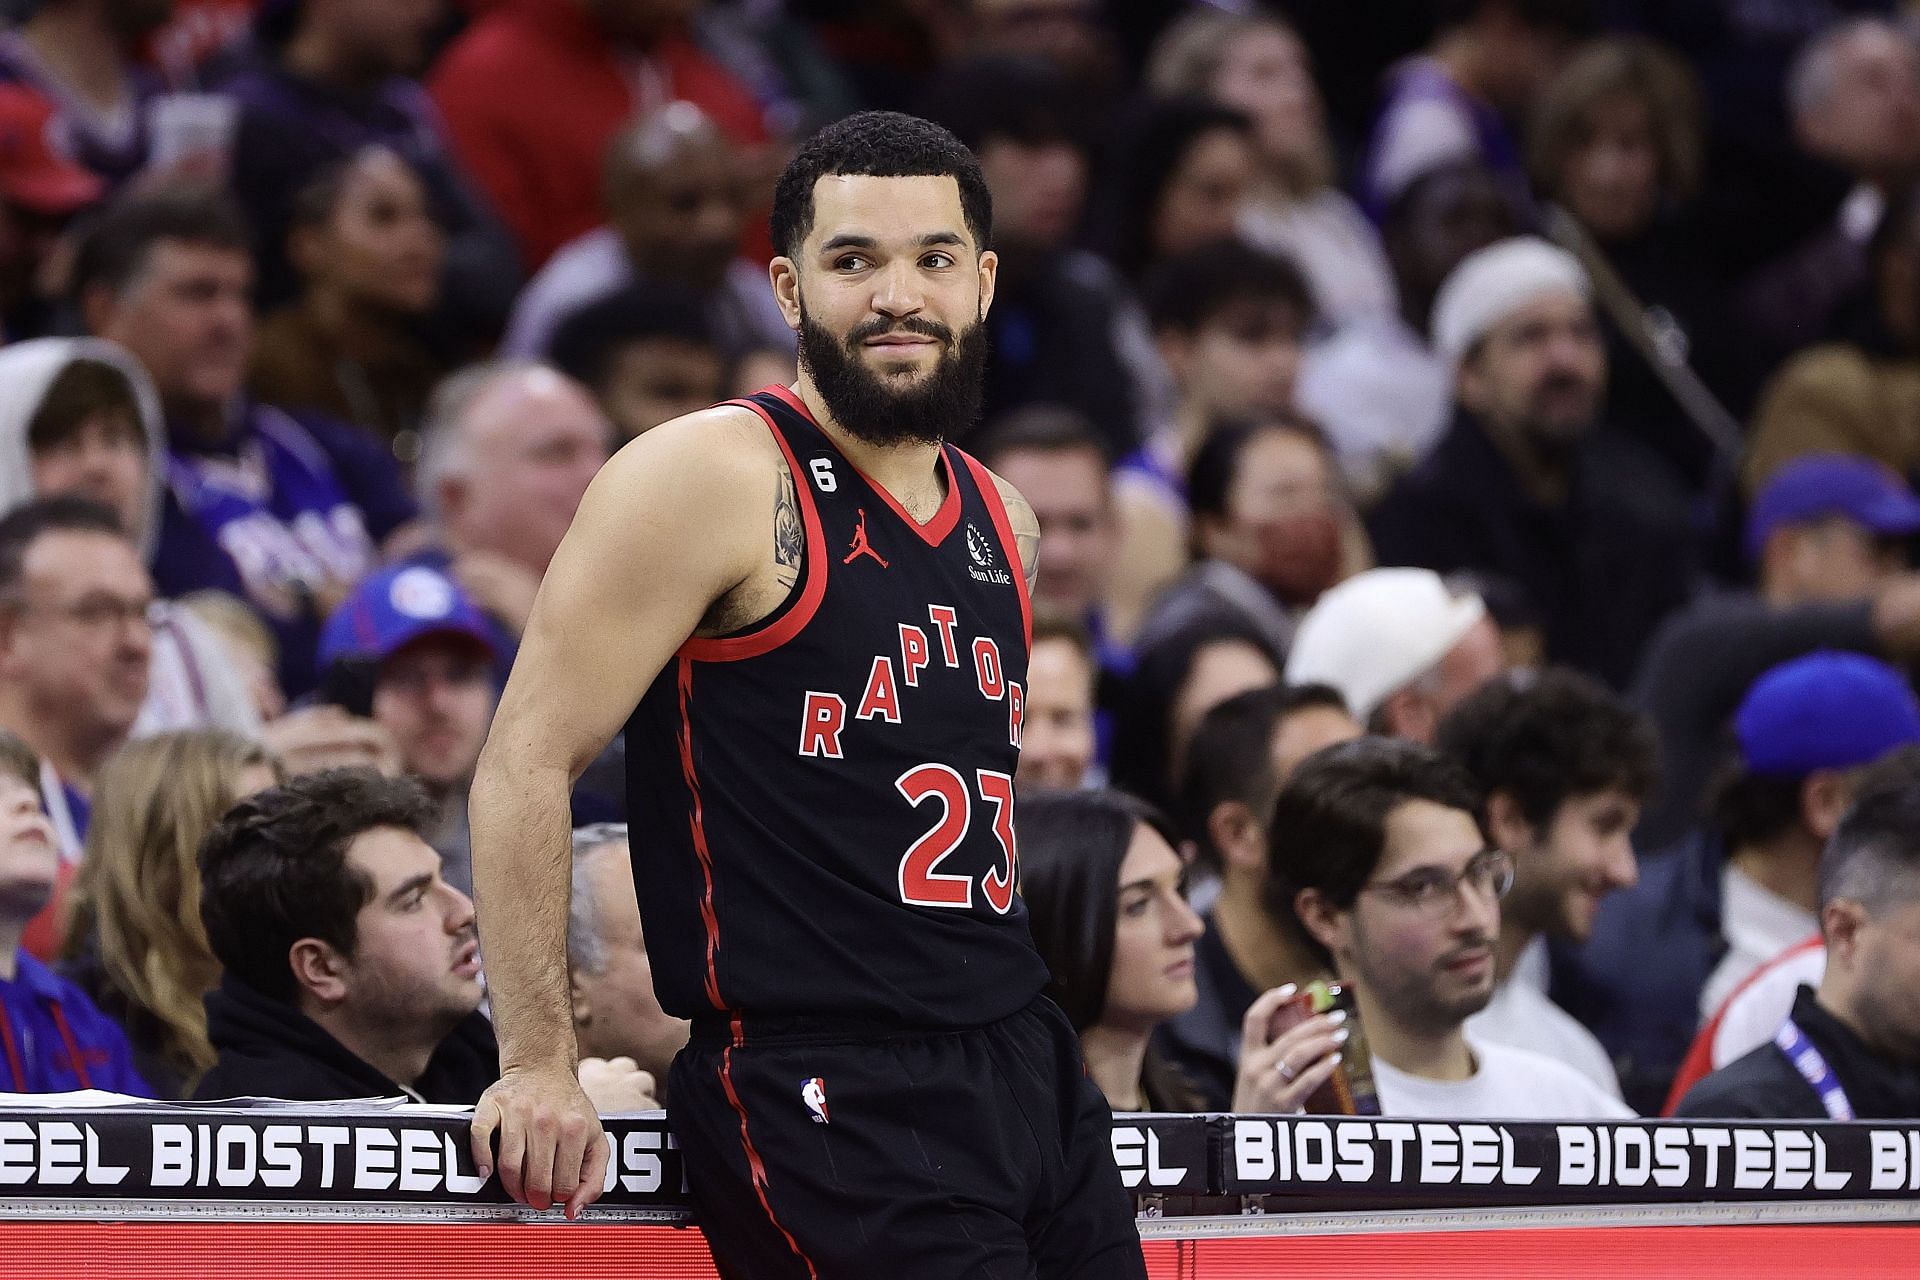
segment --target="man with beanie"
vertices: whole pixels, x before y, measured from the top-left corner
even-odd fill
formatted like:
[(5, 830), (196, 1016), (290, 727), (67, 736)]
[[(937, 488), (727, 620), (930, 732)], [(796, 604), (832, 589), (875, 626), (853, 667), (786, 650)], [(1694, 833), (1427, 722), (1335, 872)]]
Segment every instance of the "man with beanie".
[(1920, 742), (1920, 704), (1899, 671), (1864, 655), (1822, 651), (1774, 667), (1754, 683), (1734, 716), (1735, 753), (1715, 787), (1708, 824), (1674, 848), (1643, 861), (1638, 884), (1612, 895), (1600, 906), (1586, 947), (1554, 949), (1551, 998), (1592, 1030), (1614, 1058), (1628, 1102), (1644, 1113), (1656, 1112), (1697, 1028), (1750, 973), (1816, 931), (1819, 900), (1817, 881), (1821, 850), (1855, 797), (1862, 770), (1899, 748)]
[(1325, 592), (1299, 625), (1285, 668), (1285, 681), (1292, 686), (1324, 684), (1340, 692), (1352, 714), (1374, 733), (1432, 745), (1440, 721), (1457, 705), (1504, 669), (1499, 633), (1478, 595), (1455, 596), (1437, 574), (1425, 569), (1392, 568), (1366, 571)]
[(1467, 256), (1441, 289), (1431, 321), (1435, 347), (1454, 370), (1455, 420), (1435, 450), (1392, 488), (1373, 514), (1371, 528), (1380, 563), (1497, 572), (1516, 581), (1544, 613), (1549, 656), (1623, 687), (1650, 632), (1690, 594), (1695, 566), (1684, 493), (1659, 458), (1598, 426), (1607, 380), (1606, 358), (1584, 271), (1572, 255), (1538, 238), (1516, 236)]

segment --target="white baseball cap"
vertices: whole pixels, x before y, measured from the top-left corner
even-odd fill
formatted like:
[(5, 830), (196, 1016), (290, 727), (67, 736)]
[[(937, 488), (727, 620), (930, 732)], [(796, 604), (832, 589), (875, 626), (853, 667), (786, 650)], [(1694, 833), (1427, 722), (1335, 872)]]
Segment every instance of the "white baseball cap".
[(1437, 573), (1419, 568), (1379, 568), (1359, 574), (1324, 593), (1298, 626), (1284, 674), (1288, 684), (1324, 683), (1341, 692), (1354, 716), (1364, 722), (1387, 698), (1433, 668), (1487, 613), (1479, 595), (1453, 595)]
[(1543, 297), (1567, 292), (1588, 299), (1592, 291), (1587, 273), (1575, 255), (1539, 237), (1523, 236), (1502, 240), (1468, 255), (1449, 275), (1436, 296), (1431, 323), (1434, 350), (1454, 368), (1481, 338), (1517, 311)]

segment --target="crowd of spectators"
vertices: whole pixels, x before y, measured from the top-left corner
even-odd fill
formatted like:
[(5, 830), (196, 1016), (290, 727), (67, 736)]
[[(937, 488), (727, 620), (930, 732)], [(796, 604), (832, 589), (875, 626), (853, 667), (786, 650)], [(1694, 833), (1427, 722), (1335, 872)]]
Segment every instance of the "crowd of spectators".
[[(1666, 5), (1643, 0), (1272, 0), (873, 0), (21, 0), (0, 29), (0, 1030), (13, 1089), (474, 1100), (495, 1065), (472, 913), (467, 788), (541, 580), (593, 475), (621, 444), (671, 418), (795, 375), (795, 341), (767, 285), (771, 180), (810, 130), (863, 105), (928, 115), (974, 150), (992, 192), (999, 270), (981, 419), (959, 443), (1024, 493), (1042, 523), (1017, 822), (1033, 929), (1096, 1079), (1116, 1108), (1294, 1110), (1362, 1043), (1384, 1109), (1414, 1116), (1837, 1115), (1788, 1053), (1812, 1043), (1856, 1114), (1920, 1116), (1919, 897), (1920, 569), (1920, 9), (1891, 0)], [(654, 1105), (686, 1029), (654, 1001), (636, 902), (646, 894), (646, 832), (628, 834), (617, 738), (579, 782), (569, 966), (583, 1082), (605, 1109)], [(1350, 985), (1351, 1013), (1275, 1018), (1309, 982)]]

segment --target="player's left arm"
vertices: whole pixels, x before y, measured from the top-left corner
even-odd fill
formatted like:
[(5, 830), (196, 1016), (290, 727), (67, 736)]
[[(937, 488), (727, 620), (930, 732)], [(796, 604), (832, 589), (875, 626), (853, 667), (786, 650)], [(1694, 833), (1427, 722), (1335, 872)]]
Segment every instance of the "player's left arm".
[(996, 474), (990, 472), (1005, 507), (1030, 597), (1038, 583), (1040, 526), (1036, 513), (1016, 488)]

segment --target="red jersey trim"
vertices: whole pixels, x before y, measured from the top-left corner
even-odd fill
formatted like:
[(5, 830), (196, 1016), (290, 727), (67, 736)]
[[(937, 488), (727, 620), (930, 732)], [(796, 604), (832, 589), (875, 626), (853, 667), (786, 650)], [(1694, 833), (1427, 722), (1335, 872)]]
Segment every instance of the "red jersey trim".
[[(962, 505), (955, 481), (954, 471), (944, 447), (939, 454), (939, 461), (946, 474), (947, 490), (941, 508), (923, 525), (903, 507), (885, 487), (874, 481), (842, 454), (843, 459), (908, 528), (930, 546), (939, 546), (958, 524)], [(813, 417), (801, 399), (788, 387), (775, 385), (766, 389), (814, 422)]]
[[(769, 1221), (781, 1235), (794, 1254), (806, 1268), (809, 1280), (817, 1280), (818, 1272), (796, 1240), (780, 1221), (772, 1209), (768, 1195), (768, 1180), (764, 1164), (750, 1137), (747, 1113), (736, 1091), (731, 1074), (731, 1056), (734, 1046), (730, 1045), (723, 1050), (720, 1077), (727, 1099), (739, 1118), (741, 1141), (748, 1165), (750, 1178), (759, 1202)], [(734, 1020), (734, 1035), (736, 1045), (743, 1041), (737, 1016)]]
[[(962, 459), (970, 470), (1002, 545), (1018, 562), (1019, 548), (1011, 530), (1010, 518), (998, 487), (990, 471), (976, 459), (955, 447), (952, 451)], [(1032, 605), (1027, 584), (1026, 565), (1019, 563), (1020, 572), (1014, 575), (1023, 622), (1023, 626), (1029, 652), (1032, 644)]]
[[(785, 457), (801, 509), (806, 538), (806, 561), (800, 597), (787, 611), (765, 627), (740, 635), (724, 637), (690, 637), (678, 650), (680, 657), (706, 662), (737, 661), (766, 654), (794, 638), (812, 620), (825, 593), (829, 568), (823, 528), (809, 483), (782, 431), (762, 407), (744, 399), (724, 403), (749, 408), (762, 418)], [(768, 389), (783, 394), (783, 398), (799, 404), (783, 386)]]
[(712, 857), (705, 834), (703, 809), (698, 778), (692, 752), (689, 708), (692, 680), (691, 659), (683, 654), (678, 660), (677, 680), (680, 721), (677, 736), (684, 781), (689, 793), (689, 822), (693, 846), (701, 869), (704, 885), (700, 911), (706, 936), (705, 974), (705, 994), (715, 1009), (725, 1010), (717, 979), (717, 954), (720, 942), (717, 915), (714, 904), (714, 882)]

